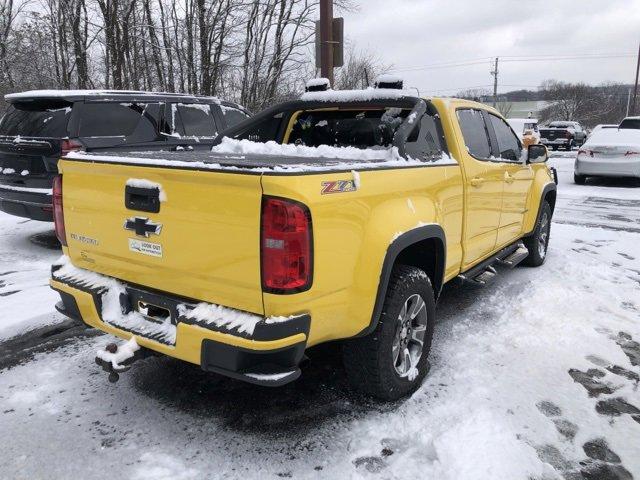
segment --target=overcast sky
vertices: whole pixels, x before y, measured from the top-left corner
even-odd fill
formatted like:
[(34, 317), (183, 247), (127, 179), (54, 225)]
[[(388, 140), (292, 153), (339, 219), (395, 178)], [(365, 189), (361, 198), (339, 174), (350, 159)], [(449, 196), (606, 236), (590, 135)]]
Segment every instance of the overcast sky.
[[(345, 36), (359, 47), (377, 55), (383, 64), (394, 66), (394, 71), (403, 76), (406, 86), (418, 87), (423, 95), (451, 95), (470, 86), (492, 88), (490, 58), (501, 57), (499, 69), (499, 92), (522, 88), (534, 88), (546, 79), (581, 81), (592, 84), (608, 81), (632, 83), (635, 75), (636, 56), (640, 39), (640, 0), (564, 0), (546, 1), (492, 0), (354, 0), (360, 6), (358, 12), (345, 12)], [(514, 61), (518, 57), (528, 57), (548, 55), (568, 57), (599, 54), (619, 57), (562, 60)], [(443, 64), (466, 63), (471, 65), (452, 67)]]

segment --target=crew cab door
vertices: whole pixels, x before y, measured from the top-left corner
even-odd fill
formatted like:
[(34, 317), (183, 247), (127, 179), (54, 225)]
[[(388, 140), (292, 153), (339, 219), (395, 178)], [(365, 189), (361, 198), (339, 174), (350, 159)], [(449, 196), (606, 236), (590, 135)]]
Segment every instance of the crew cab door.
[(500, 163), (492, 161), (491, 145), (488, 130), (482, 110), (470, 108), (462, 108), (455, 110), (462, 135), (461, 141), (465, 142), (460, 149), (464, 158), (465, 206), (463, 242), (464, 250), (462, 268), (466, 268), (487, 256), (495, 249), (502, 205), (502, 196), (504, 181), (504, 172)]
[(496, 244), (497, 248), (505, 246), (520, 237), (523, 232), (524, 219), (527, 209), (527, 202), (533, 178), (533, 169), (522, 160), (523, 147), (520, 141), (509, 125), (501, 118), (489, 112), (484, 112), (491, 139), (493, 155), (503, 172), (503, 181), (502, 206)]

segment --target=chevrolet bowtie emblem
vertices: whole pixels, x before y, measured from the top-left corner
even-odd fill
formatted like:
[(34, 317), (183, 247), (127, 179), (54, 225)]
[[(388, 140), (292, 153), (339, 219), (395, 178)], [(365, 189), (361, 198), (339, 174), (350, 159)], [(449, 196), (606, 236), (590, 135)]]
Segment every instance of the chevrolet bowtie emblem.
[(152, 234), (159, 235), (162, 229), (162, 225), (151, 222), (148, 218), (140, 217), (132, 217), (134, 218), (127, 219), (124, 224), (124, 228), (128, 230), (134, 231), (136, 235), (141, 236), (148, 237)]

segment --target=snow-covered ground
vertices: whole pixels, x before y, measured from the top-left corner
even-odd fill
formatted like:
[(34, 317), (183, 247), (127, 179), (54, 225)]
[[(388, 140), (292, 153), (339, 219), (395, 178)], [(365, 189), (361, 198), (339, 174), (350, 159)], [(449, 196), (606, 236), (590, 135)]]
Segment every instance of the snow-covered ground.
[[(410, 398), (394, 404), (381, 404), (350, 394), (336, 349), (328, 346), (313, 352), (300, 380), (280, 389), (266, 389), (203, 373), (198, 368), (163, 357), (141, 361), (116, 384), (108, 384), (106, 376), (93, 361), (95, 351), (107, 343), (107, 336), (80, 336), (50, 348), (24, 363), (0, 371), (0, 430), (4, 440), (0, 456), (0, 478), (120, 478), (143, 479), (258, 478), (418, 478), (443, 480), (620, 479), (640, 477), (640, 183), (604, 181), (581, 186), (572, 184), (573, 159), (554, 155), (560, 178), (559, 195), (548, 260), (542, 268), (505, 270), (488, 288), (448, 285), (440, 302), (430, 372), (422, 388)], [(21, 292), (0, 298), (1, 318), (0, 335), (63, 319), (53, 312), (54, 296), (47, 291), (48, 264), (59, 254), (31, 244), (28, 236), (46, 229), (45, 225), (0, 215), (0, 272), (17, 271), (0, 277), (0, 293), (17, 289)]]

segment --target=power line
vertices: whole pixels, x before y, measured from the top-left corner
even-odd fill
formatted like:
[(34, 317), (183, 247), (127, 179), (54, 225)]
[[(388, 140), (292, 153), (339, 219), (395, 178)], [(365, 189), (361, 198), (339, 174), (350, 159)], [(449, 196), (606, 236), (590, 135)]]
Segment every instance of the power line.
[[(582, 60), (592, 60), (613, 59), (635, 57), (637, 54), (629, 53), (621, 53), (619, 54), (592, 54), (570, 55), (551, 55), (519, 56), (505, 56), (503, 62), (526, 62), (549, 61)], [(476, 65), (486, 64), (491, 59), (487, 57), (482, 59), (473, 59), (468, 61), (454, 62), (446, 62), (430, 64), (419, 66), (409, 66), (402, 68), (394, 68), (390, 70), (393, 72), (407, 72), (424, 70), (454, 68)]]

